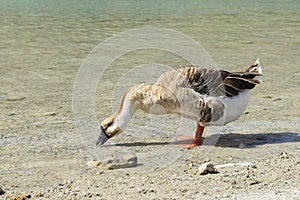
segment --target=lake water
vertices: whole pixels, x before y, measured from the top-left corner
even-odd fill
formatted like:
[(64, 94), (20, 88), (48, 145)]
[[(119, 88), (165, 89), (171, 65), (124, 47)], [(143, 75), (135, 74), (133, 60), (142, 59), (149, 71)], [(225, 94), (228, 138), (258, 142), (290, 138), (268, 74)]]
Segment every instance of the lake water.
[(116, 1), (65, 1), (42, 1), (14, 0), (10, 1), (0, 0), (1, 48), (1, 68), (6, 67), (10, 68), (23, 67), (34, 64), (37, 68), (52, 64), (70, 63), (75, 60), (83, 58), (100, 42), (116, 33), (144, 26), (151, 26), (171, 29), (182, 32), (198, 41), (210, 54), (220, 67), (229, 65), (244, 66), (253, 61), (256, 57), (260, 57), (267, 63), (281, 63), (285, 66), (290, 66), (299, 63), (300, 13), (300, 2), (296, 0), (263, 1), (259, 0), (250, 1), (242, 0), (223, 1), (219, 0), (205, 1), (182, 1), (174, 0), (163, 2), (157, 0), (147, 1), (120, 0)]

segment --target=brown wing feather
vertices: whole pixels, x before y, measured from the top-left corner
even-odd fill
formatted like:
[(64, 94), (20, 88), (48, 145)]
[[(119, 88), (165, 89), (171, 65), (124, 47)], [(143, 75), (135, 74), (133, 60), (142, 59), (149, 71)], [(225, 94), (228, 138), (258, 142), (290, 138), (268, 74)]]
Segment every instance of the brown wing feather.
[(219, 70), (212, 68), (207, 68), (191, 66), (186, 67), (178, 67), (172, 70), (165, 73), (158, 79), (157, 84), (180, 87), (190, 88), (202, 95), (217, 96), (223, 96), (230, 97), (238, 95), (242, 91), (254, 88), (256, 84), (260, 83), (258, 80), (254, 79), (257, 76), (262, 75), (254, 72), (236, 72), (232, 73), (224, 70)]
[[(261, 76), (261, 74), (249, 72), (233, 72), (235, 73), (226, 72), (227, 76), (225, 77), (224, 82), (226, 94), (226, 96), (234, 96), (240, 94), (238, 93), (247, 89), (252, 89), (256, 86), (255, 85), (260, 83), (260, 81), (256, 80), (255, 77), (257, 76)], [(222, 71), (221, 73), (225, 71), (221, 70)]]

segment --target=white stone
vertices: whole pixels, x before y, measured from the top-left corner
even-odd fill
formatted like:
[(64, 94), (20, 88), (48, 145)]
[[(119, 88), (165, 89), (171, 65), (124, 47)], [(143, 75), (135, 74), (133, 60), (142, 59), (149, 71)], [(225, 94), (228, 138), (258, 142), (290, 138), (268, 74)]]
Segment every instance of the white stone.
[(203, 163), (194, 173), (194, 174), (199, 175), (204, 175), (210, 173), (215, 173), (217, 172), (215, 167), (214, 166), (214, 165), (209, 162), (205, 163)]

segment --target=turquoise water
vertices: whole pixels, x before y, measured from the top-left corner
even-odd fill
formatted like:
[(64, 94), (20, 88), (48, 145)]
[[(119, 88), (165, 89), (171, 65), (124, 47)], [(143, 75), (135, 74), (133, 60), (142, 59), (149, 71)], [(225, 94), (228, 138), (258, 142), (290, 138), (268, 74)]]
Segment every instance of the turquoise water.
[[(256, 0), (252, 1), (223, 1), (219, 0), (207, 1), (170, 1), (162, 2), (157, 0), (153, 1), (77, 1), (5, 1), (1, 0), (0, 4), (1, 46), (1, 54), (6, 57), (5, 61), (2, 66), (16, 66), (14, 56), (20, 56), (26, 63), (33, 60), (32, 56), (38, 55), (44, 57), (61, 55), (57, 60), (64, 60), (64, 56), (70, 58), (83, 57), (99, 42), (116, 33), (146, 25), (177, 30), (192, 37), (201, 43), (212, 55), (214, 59), (225, 65), (231, 63), (241, 64), (240, 60), (252, 60), (258, 56), (275, 61), (283, 60), (277, 56), (287, 57), (292, 63), (296, 63), (299, 50), (300, 26), (300, 2), (295, 0), (267, 1)], [(224, 56), (225, 49), (234, 61), (226, 62), (228, 56)]]

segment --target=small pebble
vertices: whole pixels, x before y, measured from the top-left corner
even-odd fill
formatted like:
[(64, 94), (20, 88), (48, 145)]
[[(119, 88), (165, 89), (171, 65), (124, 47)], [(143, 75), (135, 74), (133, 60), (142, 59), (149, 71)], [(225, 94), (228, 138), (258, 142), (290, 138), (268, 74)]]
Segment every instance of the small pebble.
[(232, 185), (236, 185), (237, 184), (236, 180), (232, 180), (230, 184)]
[(203, 163), (194, 173), (194, 174), (199, 175), (204, 175), (210, 173), (217, 173), (216, 169), (213, 164), (212, 165), (209, 161), (208, 163)]
[(271, 99), (273, 97), (271, 96), (262, 96), (262, 98), (266, 98)]
[(101, 165), (101, 162), (99, 161), (92, 160), (94, 161), (88, 161), (87, 165), (91, 168), (95, 168)]
[(23, 200), (30, 199), (32, 196), (29, 194), (22, 194), (22, 195), (11, 197), (11, 200)]
[(223, 198), (229, 198), (231, 196), (229, 194), (225, 194), (224, 193)]
[(43, 115), (46, 116), (54, 116), (58, 113), (52, 112), (47, 112)]
[(100, 161), (96, 161), (94, 160), (87, 163), (89, 167), (94, 168), (99, 168), (107, 170), (108, 169), (115, 169), (124, 168), (133, 167), (137, 165), (137, 157), (134, 155), (128, 154), (124, 154), (126, 155), (117, 155), (109, 157), (104, 160)]
[(26, 97), (16, 96), (12, 97), (10, 97), (5, 100), (7, 101), (18, 101), (26, 99)]
[(37, 197), (43, 197), (44, 195), (44, 193), (43, 192), (39, 192), (34, 196)]
[(284, 152), (280, 154), (280, 158), (289, 158), (288, 154), (285, 152)]
[(262, 182), (256, 180), (250, 183), (248, 184), (251, 185), (255, 185), (260, 183)]

